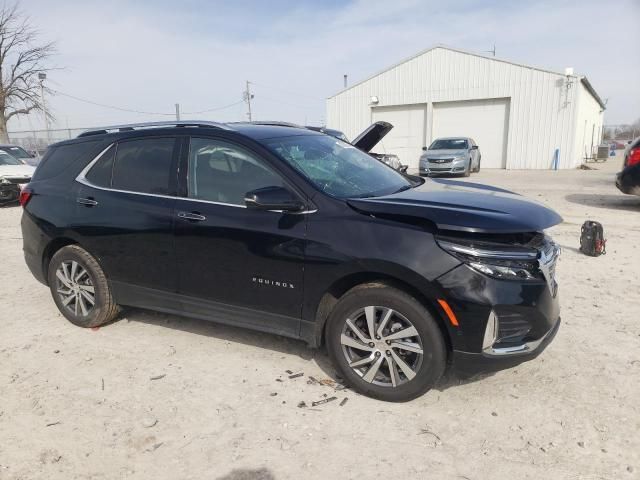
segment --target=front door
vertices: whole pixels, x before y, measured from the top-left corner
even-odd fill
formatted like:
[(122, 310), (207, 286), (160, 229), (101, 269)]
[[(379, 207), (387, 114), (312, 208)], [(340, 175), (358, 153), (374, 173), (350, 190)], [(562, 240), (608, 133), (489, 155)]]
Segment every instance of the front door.
[(291, 336), (298, 334), (303, 292), (304, 242), (306, 230), (306, 215), (250, 209), (245, 206), (244, 197), (247, 192), (259, 188), (273, 186), (286, 186), (286, 182), (261, 156), (238, 144), (220, 138), (197, 138), (193, 137), (188, 151), (187, 196), (177, 200), (175, 211), (176, 248), (179, 273), (179, 291), (183, 296), (185, 307), (190, 313), (222, 322), (238, 324)]

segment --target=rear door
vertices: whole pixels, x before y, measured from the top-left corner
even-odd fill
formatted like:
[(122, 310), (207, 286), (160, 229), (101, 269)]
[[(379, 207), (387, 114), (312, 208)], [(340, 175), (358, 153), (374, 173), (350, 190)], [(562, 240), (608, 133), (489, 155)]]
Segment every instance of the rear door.
[(223, 322), (239, 324), (292, 336), (297, 336), (303, 296), (304, 247), (307, 215), (246, 208), (244, 200), (246, 192), (260, 188), (274, 186), (290, 187), (281, 174), (259, 153), (241, 144), (222, 138), (193, 137), (183, 164), (187, 166), (186, 197), (179, 199), (176, 205), (176, 248), (180, 282), (179, 289), (186, 309), (193, 313)]
[[(81, 173), (78, 179), (81, 185), (77, 198), (76, 231), (81, 235), (83, 246), (98, 259), (117, 293), (135, 298), (146, 292), (152, 295), (152, 290), (176, 291), (177, 281), (173, 235), (173, 211), (175, 196), (179, 143), (176, 137), (147, 136), (119, 141), (111, 145)], [(139, 295), (131, 295), (134, 286)]]

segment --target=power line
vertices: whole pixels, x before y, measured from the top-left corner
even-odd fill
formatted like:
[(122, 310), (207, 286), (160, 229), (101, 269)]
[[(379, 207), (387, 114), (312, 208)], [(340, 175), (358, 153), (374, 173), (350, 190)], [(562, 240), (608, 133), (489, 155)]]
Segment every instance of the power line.
[(204, 110), (192, 112), (182, 112), (182, 115), (194, 115), (206, 113), (214, 111), (221, 110), (235, 106), (240, 104), (244, 102), (244, 100), (242, 100), (226, 105), (220, 107), (216, 107)]
[[(50, 89), (53, 93), (85, 103), (105, 108), (131, 113), (150, 115), (175, 116), (175, 113), (150, 112), (131, 109), (101, 103), (68, 94), (54, 89)], [(227, 105), (191, 112), (180, 112), (184, 115), (195, 115), (226, 109), (244, 102), (241, 100)]]
[(54, 93), (63, 96), (85, 103), (93, 105), (125, 112), (149, 115), (175, 116), (175, 113), (165, 113), (142, 111), (136, 110), (115, 106), (104, 104), (90, 100), (85, 99), (72, 95), (52, 89), (49, 89)]

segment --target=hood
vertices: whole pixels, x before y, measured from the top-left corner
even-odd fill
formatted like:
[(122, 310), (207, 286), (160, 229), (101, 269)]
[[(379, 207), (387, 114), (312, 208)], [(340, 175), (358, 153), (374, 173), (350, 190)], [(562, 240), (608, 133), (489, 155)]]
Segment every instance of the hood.
[(360, 150), (367, 153), (371, 151), (388, 133), (393, 127), (393, 125), (387, 122), (379, 121), (372, 124), (353, 140), (351, 144)]
[(440, 229), (484, 233), (518, 233), (540, 231), (562, 222), (562, 217), (549, 208), (509, 191), (489, 186), (467, 182), (447, 180), (440, 181), (426, 180), (423, 184), (408, 190), (394, 194), (378, 197), (348, 200), (348, 204), (353, 208), (368, 214), (408, 216), (425, 219), (432, 222)]
[(0, 165), (0, 177), (25, 177), (30, 179), (35, 171), (35, 167), (28, 165)]
[(435, 157), (433, 158), (440, 157), (449, 158), (457, 156), (461, 156), (466, 155), (467, 151), (466, 149), (458, 150), (453, 150), (449, 149), (447, 150), (427, 150), (422, 153), (422, 157), (430, 157), (428, 158)]

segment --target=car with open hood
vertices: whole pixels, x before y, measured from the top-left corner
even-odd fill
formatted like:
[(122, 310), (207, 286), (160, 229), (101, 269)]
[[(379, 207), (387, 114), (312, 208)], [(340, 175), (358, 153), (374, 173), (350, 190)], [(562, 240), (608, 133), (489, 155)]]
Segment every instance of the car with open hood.
[(341, 378), (358, 392), (387, 401), (409, 401), (435, 386), (447, 368), (469, 373), (510, 367), (538, 356), (552, 340), (560, 325), (558, 284), (555, 275), (559, 249), (545, 231), (563, 220), (553, 210), (507, 190), (454, 180), (434, 180), (403, 174), (385, 165), (348, 142), (297, 126), (181, 121), (97, 128), (50, 147), (30, 183), (20, 194), (25, 261), (35, 277), (48, 287), (57, 308), (73, 325), (97, 327), (117, 319), (120, 306), (131, 306), (240, 326), (303, 340), (313, 347), (325, 346)]
[(392, 153), (376, 153), (371, 151), (389, 132), (394, 127), (390, 123), (378, 120), (361, 132), (351, 143), (342, 131), (324, 127), (306, 126), (305, 128), (327, 134), (344, 141), (348, 142), (377, 159), (391, 167), (403, 173), (407, 171), (408, 166), (402, 164), (398, 156)]

